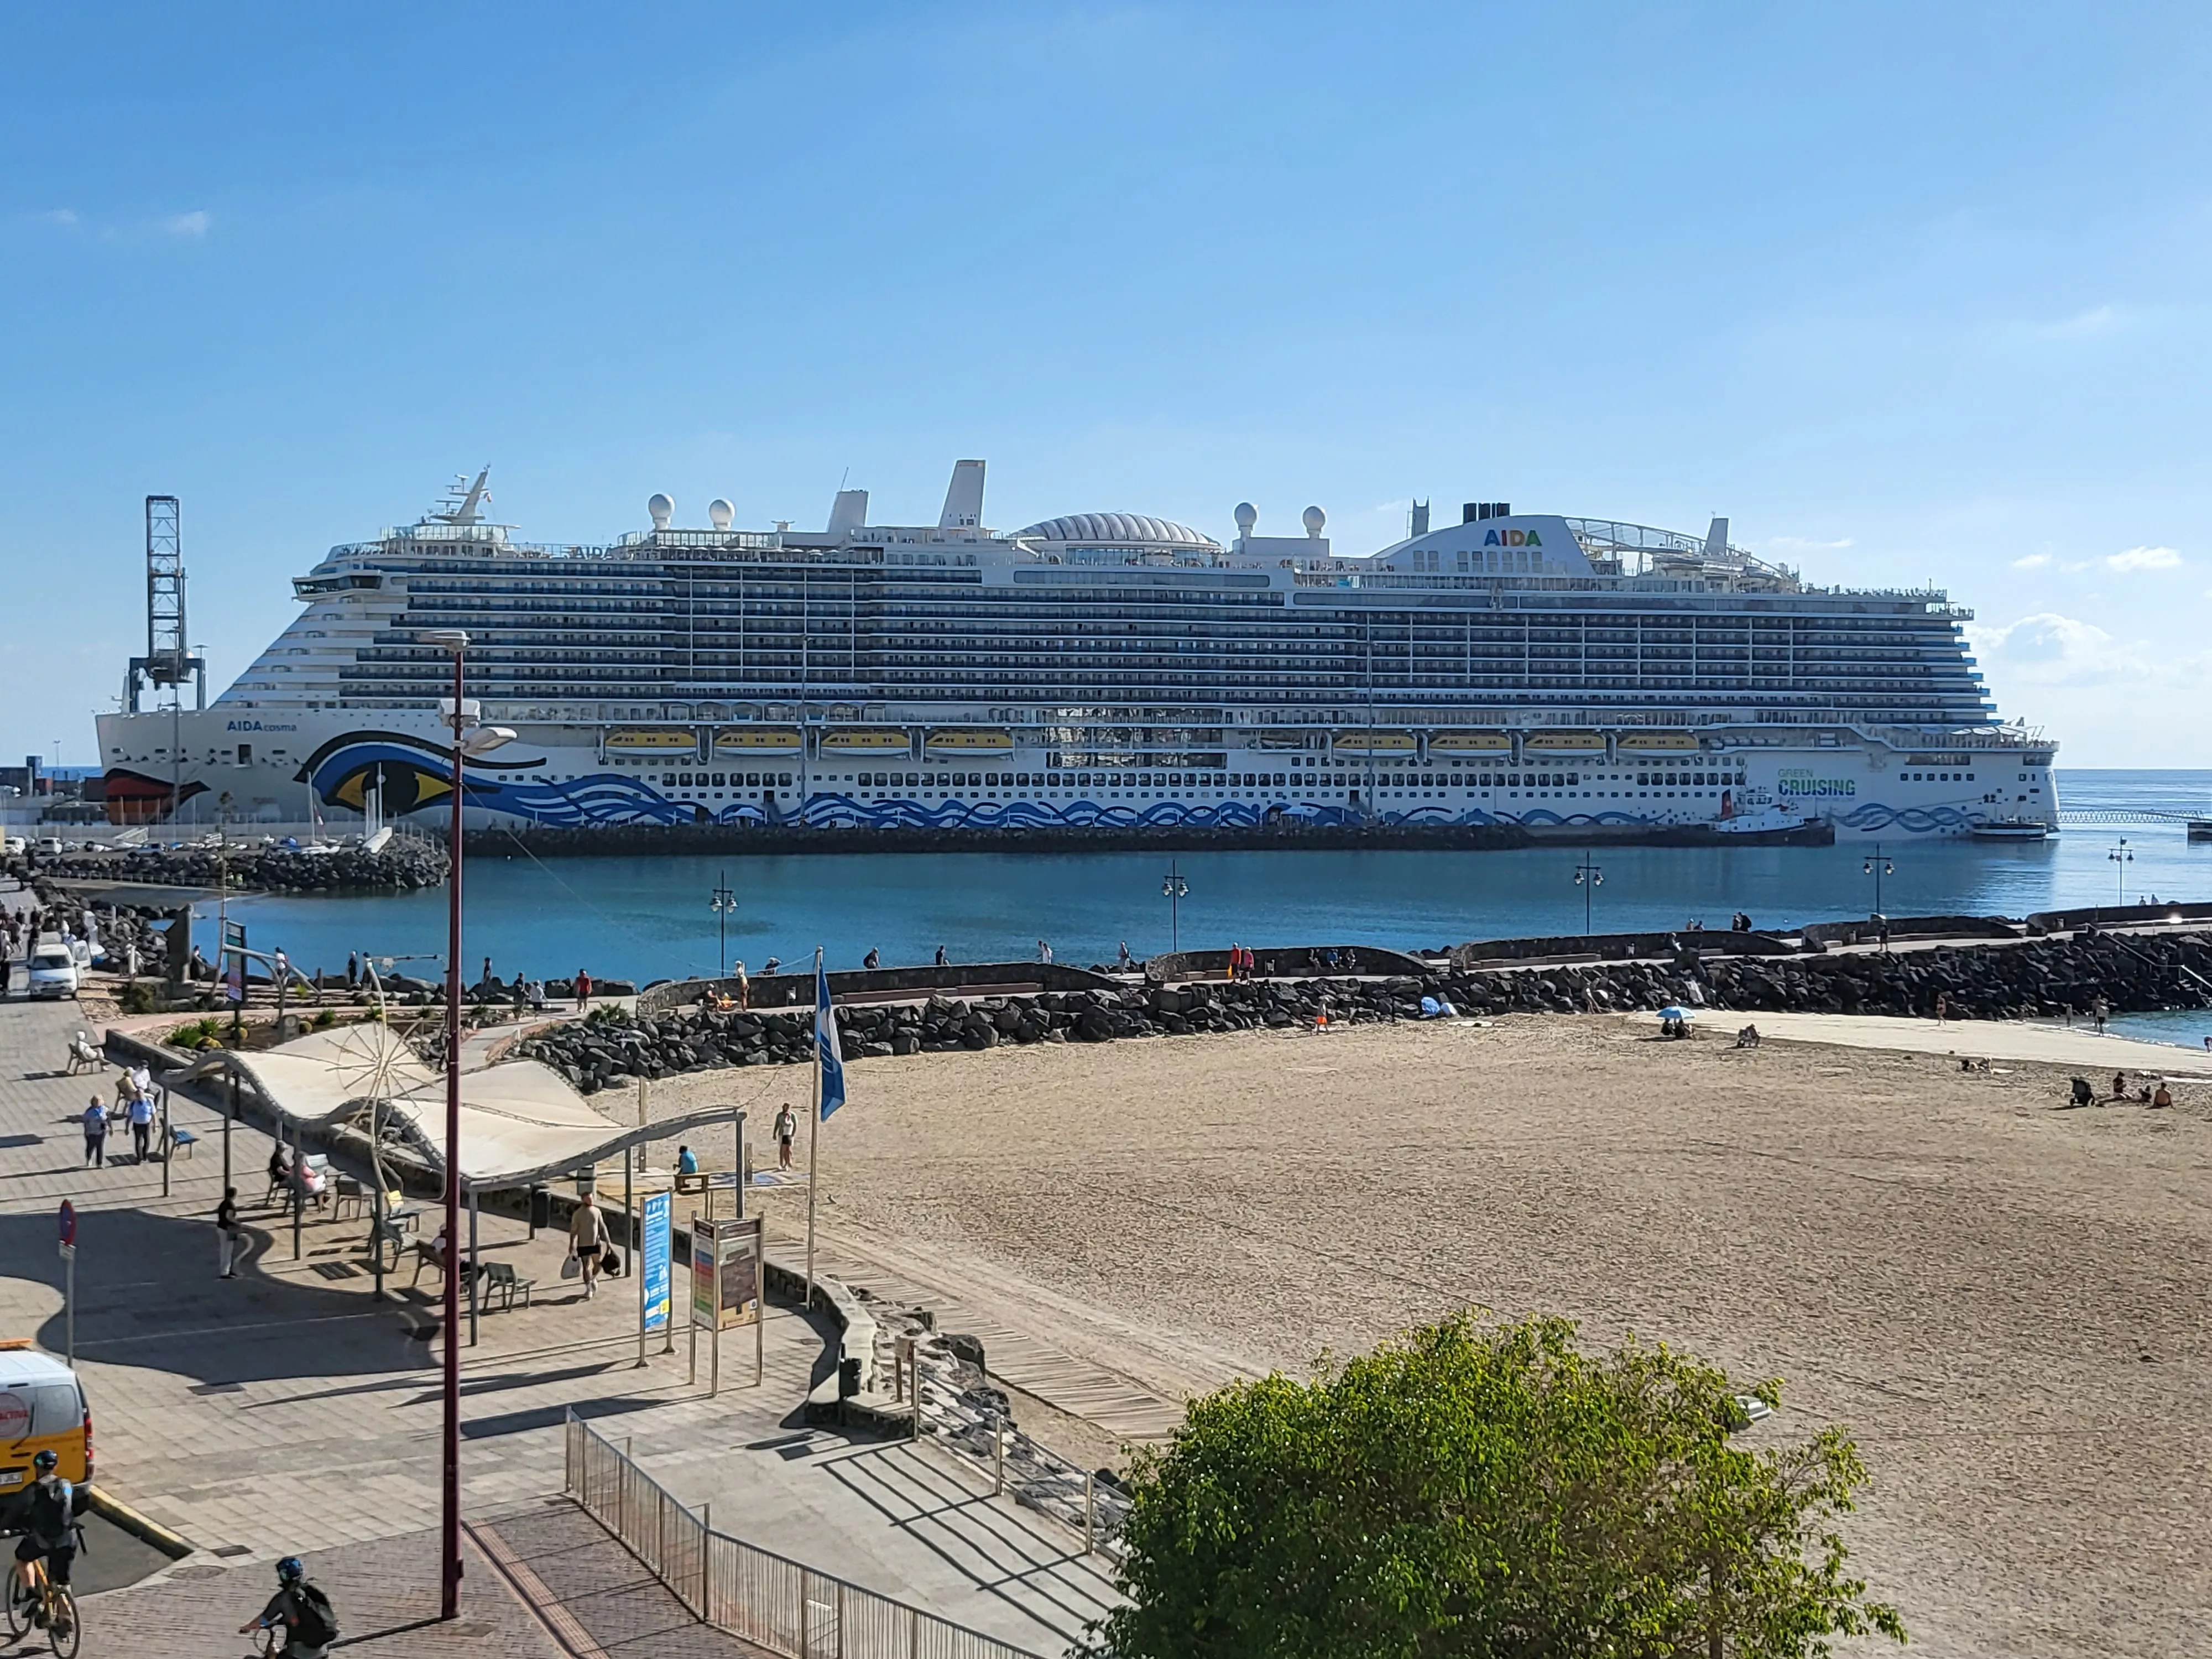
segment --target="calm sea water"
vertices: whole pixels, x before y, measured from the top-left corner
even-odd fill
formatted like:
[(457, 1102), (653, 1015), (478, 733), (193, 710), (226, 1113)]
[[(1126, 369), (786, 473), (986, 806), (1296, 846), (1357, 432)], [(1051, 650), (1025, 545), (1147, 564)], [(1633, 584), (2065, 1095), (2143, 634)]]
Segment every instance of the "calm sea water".
[[(727, 951), (757, 973), (768, 957), (807, 963), (819, 944), (833, 967), (855, 966), (872, 946), (890, 963), (927, 960), (940, 944), (959, 960), (1028, 959), (1043, 938), (1064, 963), (1109, 960), (1123, 940), (1140, 957), (1170, 945), (1170, 906), (1160, 890), (1170, 860), (1154, 854), (931, 854), (532, 860), (519, 854), (469, 861), (465, 953), (471, 978), (489, 955), (495, 972), (649, 979), (713, 972), (720, 947), (712, 893), (726, 879), (737, 904), (727, 920)], [(1496, 852), (1237, 852), (1182, 854), (1175, 860), (1190, 890), (1179, 907), (1179, 939), (1186, 947), (1328, 942), (1405, 947), (1582, 931), (1586, 890), (1596, 931), (1679, 927), (1692, 916), (1719, 927), (1740, 908), (1762, 926), (1864, 915), (1875, 903), (1864, 847), (1826, 848), (1659, 848)], [(2212, 899), (2212, 846), (2189, 846), (2180, 824), (2075, 830), (2040, 844), (1887, 844), (1881, 906), (1891, 914), (2008, 914), (2137, 898)], [(283, 947), (301, 967), (341, 969), (348, 953), (434, 957), (444, 950), (446, 898), (437, 891), (394, 896), (252, 899), (233, 904), (256, 948)], [(2212, 799), (2212, 772), (2066, 772), (2060, 778), (2067, 808), (2203, 811)], [(1602, 868), (1601, 885), (1577, 887), (1575, 866), (1589, 856)]]

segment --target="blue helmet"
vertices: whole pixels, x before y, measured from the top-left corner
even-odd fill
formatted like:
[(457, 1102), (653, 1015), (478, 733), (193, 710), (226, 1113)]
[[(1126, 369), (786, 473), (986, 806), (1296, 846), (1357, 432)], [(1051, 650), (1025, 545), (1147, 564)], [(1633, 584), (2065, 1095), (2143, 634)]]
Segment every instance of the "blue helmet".
[(42, 1449), (33, 1456), (33, 1468), (36, 1474), (42, 1476), (57, 1470), (58, 1460), (57, 1455), (52, 1449)]
[(305, 1577), (304, 1563), (295, 1556), (287, 1556), (276, 1563), (276, 1571), (280, 1583), (289, 1585), (301, 1582)]

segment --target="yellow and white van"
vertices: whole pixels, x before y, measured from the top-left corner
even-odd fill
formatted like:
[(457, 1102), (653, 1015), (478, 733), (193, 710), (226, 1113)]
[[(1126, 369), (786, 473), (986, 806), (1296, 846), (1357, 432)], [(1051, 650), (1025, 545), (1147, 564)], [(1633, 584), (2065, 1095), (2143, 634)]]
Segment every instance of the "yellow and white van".
[(38, 1451), (51, 1449), (57, 1454), (58, 1475), (76, 1484), (90, 1484), (94, 1473), (93, 1423), (90, 1409), (76, 1376), (61, 1359), (33, 1348), (27, 1339), (0, 1340), (0, 1498), (13, 1496), (33, 1480), (32, 1462)]

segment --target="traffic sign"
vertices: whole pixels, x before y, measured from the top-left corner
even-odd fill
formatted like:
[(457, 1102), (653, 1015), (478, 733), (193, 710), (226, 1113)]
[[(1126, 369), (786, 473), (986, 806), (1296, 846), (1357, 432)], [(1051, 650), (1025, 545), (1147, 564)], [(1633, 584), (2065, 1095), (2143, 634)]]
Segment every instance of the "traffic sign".
[(76, 1257), (76, 1247), (73, 1243), (64, 1242), (58, 1245), (59, 1257), (65, 1261), (73, 1262)]
[(58, 1218), (59, 1242), (65, 1246), (73, 1246), (76, 1241), (76, 1212), (71, 1201), (65, 1199), (61, 1203)]

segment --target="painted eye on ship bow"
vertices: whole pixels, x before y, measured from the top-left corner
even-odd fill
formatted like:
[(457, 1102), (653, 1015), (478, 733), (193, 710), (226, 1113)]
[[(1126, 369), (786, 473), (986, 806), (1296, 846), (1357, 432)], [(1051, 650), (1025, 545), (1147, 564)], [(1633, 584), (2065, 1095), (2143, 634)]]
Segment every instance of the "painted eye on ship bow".
[(367, 763), (343, 773), (336, 782), (321, 792), (324, 803), (365, 811), (368, 798), (374, 793), (380, 799), (383, 812), (388, 816), (402, 815), (449, 798), (452, 786), (448, 779), (422, 770), (410, 763), (388, 760)]

